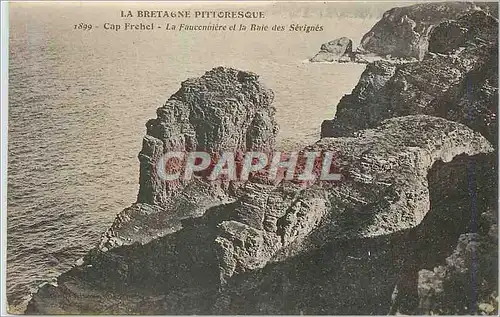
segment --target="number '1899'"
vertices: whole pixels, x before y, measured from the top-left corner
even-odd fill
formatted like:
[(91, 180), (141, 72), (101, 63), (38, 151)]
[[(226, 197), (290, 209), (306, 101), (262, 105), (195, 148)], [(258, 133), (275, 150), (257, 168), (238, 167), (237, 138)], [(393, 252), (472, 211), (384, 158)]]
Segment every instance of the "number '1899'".
[(90, 31), (92, 28), (92, 24), (82, 23), (78, 23), (80, 24), (75, 24), (74, 27), (75, 30), (79, 30)]

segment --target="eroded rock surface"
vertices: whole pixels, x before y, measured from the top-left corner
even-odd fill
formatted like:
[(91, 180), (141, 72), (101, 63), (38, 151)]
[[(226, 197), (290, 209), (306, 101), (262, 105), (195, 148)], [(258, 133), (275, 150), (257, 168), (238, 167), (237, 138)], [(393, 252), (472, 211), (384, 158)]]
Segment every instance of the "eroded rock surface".
[[(226, 68), (217, 68), (196, 79), (186, 81), (149, 122), (141, 155), (141, 189), (137, 203), (123, 211), (95, 248), (75, 267), (58, 278), (57, 285), (45, 284), (32, 298), (26, 313), (177, 314), (324, 314), (453, 313), (452, 307), (462, 312), (457, 301), (448, 306), (442, 304), (449, 299), (463, 299), (453, 286), (462, 285), (471, 272), (468, 255), (475, 253), (486, 263), (493, 260), (497, 244), (491, 238), (482, 250), (473, 243), (489, 236), (496, 224), (496, 152), (488, 140), (496, 140), (496, 117), (489, 113), (498, 97), (495, 61), (497, 42), (492, 35), (498, 23), (482, 12), (476, 12), (454, 22), (451, 31), (464, 30), (465, 48), (462, 41), (438, 45), (431, 41), (433, 51), (421, 62), (398, 65), (382, 61), (369, 64), (352, 94), (343, 98), (336, 119), (322, 124), (323, 138), (303, 150), (335, 153), (335, 168), (343, 177), (336, 182), (269, 181), (262, 175), (240, 184), (207, 182), (203, 175), (171, 187), (155, 177), (153, 166), (156, 159), (166, 151), (222, 151), (272, 150), (277, 129), (273, 116), (272, 92), (259, 83), (255, 74)], [(498, 278), (482, 265), (479, 277), (492, 280)], [(446, 22), (435, 36), (443, 39), (450, 28)], [(491, 282), (479, 294), (486, 299), (492, 292)]]
[[(436, 162), (430, 169), (427, 177), (430, 191), (430, 209), (419, 226), (391, 234), (362, 239), (334, 240), (317, 249), (307, 249), (285, 260), (277, 258), (262, 269), (232, 279), (224, 290), (218, 313), (251, 314), (375, 314), (400, 313), (404, 314), (455, 313), (468, 314), (480, 311), (477, 306), (496, 289), (497, 273), (497, 240), (492, 236), (487, 238), (488, 244), (473, 248), (470, 243), (472, 234), (463, 234), (473, 229), (480, 233), (495, 232), (490, 229), (496, 222), (496, 211), (492, 214), (492, 208), (496, 209), (496, 169), (492, 169), (492, 163), (496, 162), (496, 155), (480, 155), (473, 156), (461, 155), (448, 163)], [(433, 284), (418, 278), (424, 270), (431, 270), (436, 266), (449, 266), (448, 283), (444, 283), (447, 297), (432, 291)], [(476, 295), (479, 300), (476, 307), (471, 307), (473, 286), (470, 267), (477, 265)], [(478, 263), (471, 262), (471, 255), (475, 252)], [(440, 283), (437, 278), (432, 278), (434, 285)], [(470, 212), (473, 205), (476, 213)]]
[[(493, 148), (483, 137), (462, 125), (439, 118), (426, 116), (410, 116), (387, 120), (377, 129), (360, 131), (354, 138), (323, 139), (305, 149), (314, 152), (334, 152), (336, 168), (344, 177), (338, 184), (318, 183), (306, 188), (295, 186), (290, 182), (284, 182), (277, 188), (273, 186), (250, 184), (245, 187), (246, 192), (235, 205), (233, 216), (237, 221), (223, 222), (220, 227), (224, 233), (216, 240), (222, 255), (225, 278), (232, 276), (235, 272), (246, 272), (265, 265), (279, 250), (288, 257), (297, 252), (315, 249), (336, 240), (366, 238), (389, 234), (414, 227), (420, 223), (429, 210), (429, 192), (426, 178), (429, 170), (436, 161), (450, 162), (455, 156), (462, 154), (472, 155), (491, 152)], [(249, 240), (251, 247), (244, 248)], [(248, 253), (248, 248), (255, 251)]]

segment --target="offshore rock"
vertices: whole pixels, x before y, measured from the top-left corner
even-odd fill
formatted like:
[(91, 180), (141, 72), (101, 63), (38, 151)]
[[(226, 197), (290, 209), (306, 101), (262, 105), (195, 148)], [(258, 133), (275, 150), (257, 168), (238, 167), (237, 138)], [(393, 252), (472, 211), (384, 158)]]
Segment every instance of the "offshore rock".
[(363, 36), (360, 45), (359, 50), (368, 53), (373, 53), (383, 57), (402, 58), (415, 58), (419, 60), (423, 60), (428, 48), (430, 34), (434, 27), (444, 21), (457, 19), (461, 16), (469, 12), (483, 8), (489, 12), (495, 10), (490, 8), (491, 5), (485, 4), (477, 4), (470, 2), (442, 2), (440, 3), (425, 3), (402, 7), (393, 8), (385, 12), (381, 20), (379, 20), (371, 30)]
[(353, 45), (352, 40), (346, 37), (342, 37), (323, 44), (320, 49), (320, 52), (310, 59), (311, 62), (341, 62), (351, 61), (353, 58)]
[(356, 131), (377, 126), (382, 120), (393, 117), (420, 114), (438, 116), (466, 124), (473, 129), (480, 132), (496, 145), (497, 126), (498, 82), (498, 39), (496, 35), (498, 31), (498, 20), (481, 12), (473, 12), (455, 22), (464, 29), (467, 39), (465, 48), (451, 39), (448, 43), (444, 42), (443, 31), (438, 31), (449, 27), (449, 21), (438, 27), (432, 37), (436, 36), (436, 40), (432, 40), (433, 45), (432, 49), (449, 52), (449, 54), (430, 53), (423, 61), (396, 65), (387, 61), (378, 61), (368, 65), (352, 93), (343, 97), (337, 107), (337, 112), (334, 120), (325, 120), (322, 125), (321, 137), (334, 137), (351, 135)]
[(214, 155), (222, 151), (243, 152), (254, 150), (267, 151), (274, 148), (278, 127), (274, 118), (275, 108), (271, 105), (275, 94), (260, 83), (256, 74), (229, 68), (218, 67), (206, 72), (202, 77), (185, 80), (178, 91), (168, 99), (165, 105), (157, 109), (157, 118), (149, 120), (146, 125), (147, 133), (143, 141), (143, 147), (139, 155), (140, 164), (140, 187), (137, 202), (165, 206), (168, 202), (168, 198), (186, 184), (162, 181), (155, 172), (155, 165), (162, 154), (171, 151), (183, 152), (204, 151)]

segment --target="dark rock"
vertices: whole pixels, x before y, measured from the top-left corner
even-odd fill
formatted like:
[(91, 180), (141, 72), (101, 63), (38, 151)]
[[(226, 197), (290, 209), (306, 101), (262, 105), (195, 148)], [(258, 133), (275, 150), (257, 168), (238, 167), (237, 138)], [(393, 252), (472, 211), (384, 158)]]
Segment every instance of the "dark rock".
[(364, 35), (361, 41), (359, 49), (367, 53), (374, 53), (380, 56), (389, 57), (415, 58), (419, 60), (423, 59), (427, 51), (429, 43), (429, 37), (433, 28), (442, 22), (449, 20), (455, 20), (467, 13), (483, 8), (488, 12), (493, 11), (492, 5), (479, 3), (465, 2), (441, 2), (439, 3), (425, 3), (417, 4), (405, 7), (399, 7), (388, 10), (369, 32)]
[(352, 51), (353, 47), (352, 40), (346, 37), (342, 37), (321, 45), (320, 52), (310, 59), (311, 62), (342, 62), (351, 61), (353, 56), (353, 52)]
[(455, 21), (447, 21), (440, 24), (433, 30), (432, 35), (429, 41), (429, 52), (445, 54), (453, 53), (453, 52), (461, 47), (465, 47), (471, 43), (480, 42), (489, 43), (493, 44), (497, 39), (498, 35), (497, 19), (488, 14), (483, 11), (476, 11), (464, 16)]
[(347, 135), (354, 131), (374, 126), (372, 123), (378, 122), (390, 116), (386, 115), (385, 117), (380, 113), (385, 109), (377, 105), (383, 105), (387, 103), (384, 92), (380, 92), (386, 89), (386, 84), (394, 75), (397, 66), (387, 61), (376, 61), (376, 62), (368, 64), (365, 70), (362, 74), (358, 83), (350, 95), (343, 96), (338, 105), (335, 119), (323, 121), (321, 128), (321, 137), (331, 137)]
[(447, 54), (452, 52), (457, 49), (466, 45), (467, 37), (468, 30), (461, 27), (459, 23), (455, 21), (446, 21), (437, 26), (429, 42), (429, 51), (434, 53), (438, 53)]
[[(487, 306), (497, 294), (498, 268), (498, 246), (497, 171), (497, 158), (495, 154), (472, 157), (458, 156), (449, 164), (436, 163), (430, 172), (428, 177), (431, 196), (431, 210), (428, 216), (416, 230), (414, 238), (420, 246), (411, 251), (414, 255), (405, 270), (406, 282), (399, 283), (393, 313), (414, 314), (435, 314), (458, 315), (481, 313), (486, 313)], [(414, 277), (413, 283), (408, 283), (409, 275)], [(493, 310), (487, 314), (495, 314)]]

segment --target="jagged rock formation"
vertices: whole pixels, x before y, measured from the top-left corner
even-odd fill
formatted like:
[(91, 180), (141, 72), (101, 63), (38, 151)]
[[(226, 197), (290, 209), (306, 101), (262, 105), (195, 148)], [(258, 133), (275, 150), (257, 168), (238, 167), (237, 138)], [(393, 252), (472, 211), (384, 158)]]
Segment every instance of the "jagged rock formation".
[(183, 82), (179, 91), (172, 95), (163, 106), (157, 109), (157, 118), (149, 120), (146, 125), (147, 133), (143, 141), (143, 147), (139, 155), (140, 163), (140, 188), (137, 202), (167, 206), (170, 196), (184, 185), (177, 182), (165, 182), (154, 172), (156, 163), (161, 155), (169, 151), (174, 152), (181, 152), (204, 151), (210, 154), (216, 154), (226, 150), (233, 151), (249, 151), (253, 150), (268, 151), (274, 147), (278, 127), (274, 118), (275, 107), (270, 106), (274, 98), (273, 92), (260, 84), (256, 74), (228, 68), (219, 67), (208, 72), (199, 78), (189, 79)]
[(447, 20), (454, 20), (468, 12), (484, 9), (488, 12), (495, 12), (491, 5), (483, 3), (461, 2), (442, 2), (438, 3), (424, 3), (403, 7), (399, 7), (388, 10), (369, 32), (364, 35), (359, 46), (359, 51), (366, 53), (373, 53), (383, 57), (408, 58), (423, 59), (428, 49), (430, 34), (435, 26)]
[(351, 61), (353, 58), (353, 45), (352, 40), (346, 37), (342, 37), (323, 44), (322, 45), (319, 52), (315, 56), (310, 59), (311, 62), (332, 62)]
[(496, 71), (498, 66), (498, 20), (482, 11), (475, 11), (452, 23), (463, 30), (466, 46), (460, 46), (462, 42), (453, 40), (446, 42), (443, 34), (449, 29), (450, 22), (445, 23), (437, 28), (437, 32), (432, 34), (431, 43), (441, 43), (431, 45), (431, 49), (448, 52), (449, 54), (430, 54), (423, 61), (396, 65), (386, 61), (378, 61), (368, 65), (359, 82), (350, 95), (344, 96), (338, 106), (334, 120), (325, 120), (322, 125), (322, 137), (329, 137), (349, 135), (358, 130), (376, 126), (383, 120), (392, 117), (419, 114), (425, 114), (439, 116), (463, 123), (486, 136), (492, 143), (496, 144), (497, 127), (496, 112), (498, 101), (498, 75)]

